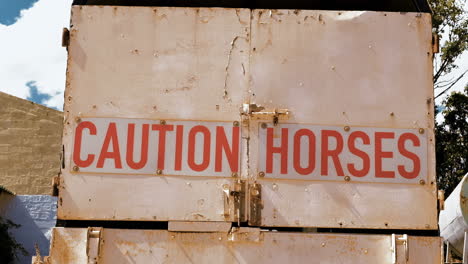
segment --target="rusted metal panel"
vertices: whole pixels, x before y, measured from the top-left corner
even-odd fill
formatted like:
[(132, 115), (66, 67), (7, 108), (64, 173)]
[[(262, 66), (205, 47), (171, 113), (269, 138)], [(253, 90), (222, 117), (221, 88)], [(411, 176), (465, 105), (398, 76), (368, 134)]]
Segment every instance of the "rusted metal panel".
[[(408, 246), (406, 250), (402, 243), (396, 242), (396, 262), (393, 262), (392, 235), (365, 235), (343, 234), (303, 233), (293, 233), (262, 231), (254, 228), (242, 229), (231, 232), (199, 233), (181, 232), (171, 232), (160, 230), (138, 230), (104, 229), (102, 233), (103, 242), (98, 263), (102, 264), (147, 263), (306, 263), (314, 260), (321, 263), (379, 263), (383, 264), (398, 263), (416, 263), (433, 264), (440, 263), (440, 238), (434, 237), (407, 237)], [(69, 252), (56, 248), (54, 243), (50, 254), (51, 264), (87, 263), (79, 259), (73, 259), (68, 257)], [(68, 229), (56, 228), (55, 236), (65, 242), (61, 249), (67, 249), (71, 248), (72, 239), (62, 239), (62, 236), (67, 236), (71, 234)], [(79, 229), (81, 236), (74, 238), (79, 239), (86, 235), (87, 229)], [(85, 256), (85, 248), (80, 247), (74, 250)]]
[[(253, 226), (329, 227), (412, 229), (437, 229), (433, 116), (431, 24), (429, 14), (404, 13), (224, 9), (220, 8), (178, 8), (73, 6), (70, 34), (65, 113), (64, 139), (66, 164), (61, 180), (58, 215), (60, 219), (182, 221), (249, 221)], [(233, 170), (190, 173), (164, 170), (156, 165), (138, 171), (124, 170), (119, 174), (104, 163), (91, 170), (77, 166), (72, 153), (79, 123), (105, 119), (101, 125), (109, 130), (111, 121), (139, 124), (153, 120), (165, 120), (174, 124), (216, 124), (207, 130), (213, 135), (215, 127), (234, 127), (238, 121), (240, 137), (239, 173)], [(407, 181), (400, 177), (367, 182), (352, 174), (332, 175), (333, 181), (267, 171), (264, 138), (262, 123), (274, 130), (291, 127), (312, 129), (343, 128), (341, 134), (367, 131), (370, 143), (356, 143), (370, 154), (380, 151), (383, 171), (396, 171), (400, 165), (403, 170), (417, 172), (415, 156), (420, 161), (420, 170)], [(329, 157), (330, 172), (345, 158), (338, 153)], [(378, 131), (399, 137), (397, 143), (384, 137), (379, 141), (373, 137)], [(103, 141), (85, 146), (96, 154), (103, 149)], [(373, 162), (366, 178), (378, 179)], [(413, 135), (410, 140), (398, 142), (402, 132)], [(198, 151), (194, 156), (197, 164), (204, 160)], [(359, 167), (359, 159), (354, 150), (355, 165)]]
[[(249, 164), (251, 181), (262, 185), (262, 199), (261, 226), (295, 226), (363, 228), (424, 229), (437, 229), (433, 111), (431, 24), (430, 15), (417, 13), (353, 12), (336, 12), (301, 10), (253, 10), (251, 34), (250, 89), (249, 103), (263, 106), (259, 113), (271, 112), (269, 119), (260, 119), (255, 114), (250, 119)], [(340, 182), (327, 181), (321, 177), (297, 177), (293, 170), (292, 175), (282, 174), (277, 167), (276, 172), (265, 176), (264, 137), (262, 125), (273, 129), (274, 147), (280, 146), (281, 128), (296, 127), (311, 128), (342, 128), (340, 134), (356, 131), (395, 131), (412, 131), (425, 145), (418, 154), (423, 157), (419, 173), (411, 183), (398, 180), (398, 167), (405, 160), (411, 168), (411, 162), (408, 158), (390, 160), (388, 155), (400, 156), (397, 145), (384, 150), (391, 151), (382, 159), (386, 170), (393, 171), (396, 177), (390, 176), (387, 183), (367, 182), (346, 172), (347, 150), (337, 151), (336, 162), (329, 156), (329, 164), (343, 162), (344, 173), (337, 173), (331, 169), (332, 177), (344, 179)], [(376, 139), (369, 138), (370, 149), (364, 150), (370, 154), (376, 151)], [(276, 166), (281, 163), (279, 149), (275, 149), (273, 160)], [(278, 109), (287, 109), (287, 115), (275, 115)], [(376, 173), (371, 171), (366, 177), (376, 178)], [(286, 162), (290, 165), (293, 159), (293, 152)], [(355, 166), (361, 166), (361, 159), (357, 158)], [(309, 144), (305, 142), (299, 145), (306, 148)], [(317, 133), (317, 147), (321, 138)], [(336, 150), (329, 146), (329, 151)]]
[[(192, 221), (236, 221), (234, 215), (225, 215), (223, 186), (234, 186), (237, 177), (230, 172), (225, 175), (221, 172), (199, 173), (197, 177), (189, 177), (182, 173), (175, 177), (164, 176), (164, 170), (158, 175), (158, 168), (149, 168), (154, 176), (143, 173), (102, 174), (106, 169), (87, 171), (73, 164), (72, 155), (76, 129), (79, 123), (96, 117), (110, 120), (126, 118), (153, 120), (191, 120), (224, 122), (233, 128), (234, 122), (239, 120), (239, 108), (247, 94), (250, 22), (250, 11), (245, 9), (144, 7), (72, 6), (65, 108), (65, 123), (63, 139), (65, 150), (65, 168), (61, 177), (58, 218), (63, 219), (140, 220), (163, 221), (171, 220)], [(196, 155), (196, 164), (201, 162)], [(112, 165), (112, 159), (105, 162)], [(87, 157), (83, 152), (83, 160)]]
[(86, 253), (87, 229), (81, 228), (54, 228), (52, 231), (52, 237), (50, 251), (50, 255), (49, 264), (59, 264), (88, 264), (87, 257)]

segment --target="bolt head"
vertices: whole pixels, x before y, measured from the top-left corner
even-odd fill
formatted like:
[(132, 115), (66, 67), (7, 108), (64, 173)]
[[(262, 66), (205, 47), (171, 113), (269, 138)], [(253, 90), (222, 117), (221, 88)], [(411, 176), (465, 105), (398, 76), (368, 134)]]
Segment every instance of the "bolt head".
[(350, 127), (349, 126), (345, 126), (344, 129), (344, 131), (348, 132), (349, 130), (350, 132)]
[(237, 172), (233, 172), (231, 176), (232, 177), (238, 177), (238, 173)]
[(425, 131), (424, 128), (419, 128), (418, 132), (421, 134), (424, 134)]
[(76, 117), (75, 119), (76, 123), (79, 123), (83, 120), (79, 117)]
[(233, 124), (234, 127), (238, 127), (240, 125), (239, 121), (234, 121)]
[(75, 172), (78, 172), (79, 171), (79, 167), (77, 166), (73, 166), (72, 170)]
[(162, 170), (161, 169), (157, 169), (156, 173), (159, 175), (163, 174), (162, 173)]
[(166, 125), (166, 121), (164, 120), (160, 120), (160, 124), (162, 125)]
[(265, 176), (265, 172), (262, 171), (258, 173), (259, 178), (260, 177), (264, 177)]
[(350, 181), (351, 180), (350, 176), (345, 176), (344, 179), (346, 181)]
[(425, 185), (425, 180), (421, 179), (419, 182), (419, 184), (424, 185)]
[(261, 125), (261, 129), (262, 128), (264, 129), (268, 127), (267, 123), (262, 123)]

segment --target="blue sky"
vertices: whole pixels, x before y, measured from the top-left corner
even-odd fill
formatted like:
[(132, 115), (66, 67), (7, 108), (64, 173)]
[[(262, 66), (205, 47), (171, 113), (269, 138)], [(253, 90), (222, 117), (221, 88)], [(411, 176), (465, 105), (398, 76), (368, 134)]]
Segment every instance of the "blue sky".
[(62, 110), (63, 106), (63, 95), (65, 84), (66, 56), (66, 49), (61, 46), (61, 40), (62, 28), (69, 26), (70, 9), (72, 0), (0, 0), (0, 91), (25, 99), (33, 101), (55, 109)]
[(38, 1), (39, 0), (1, 0), (0, 3), (0, 24), (2, 24), (8, 26), (14, 24), (20, 16), (20, 11), (24, 9), (28, 9), (32, 7), (34, 3)]

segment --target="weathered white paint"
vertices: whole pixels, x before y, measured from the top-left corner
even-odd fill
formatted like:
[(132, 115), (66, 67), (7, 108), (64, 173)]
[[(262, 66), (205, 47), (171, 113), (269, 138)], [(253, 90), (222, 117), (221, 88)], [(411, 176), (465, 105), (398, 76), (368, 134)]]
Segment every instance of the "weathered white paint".
[[(261, 226), (334, 227), (412, 229), (437, 229), (437, 222), (433, 120), (431, 27), (429, 14), (404, 13), (259, 10), (208, 8), (124, 7), (74, 6), (73, 11), (66, 90), (64, 139), (66, 168), (61, 178), (60, 190), (59, 219), (76, 219), (207, 221), (233, 221), (232, 216), (224, 216), (224, 190), (240, 178), (263, 185)], [(279, 118), (280, 126), (286, 124), (344, 127), (369, 129), (384, 128), (398, 130), (422, 131), (426, 152), (420, 176), (413, 184), (323, 181), (258, 178), (260, 150), (258, 128), (261, 122), (273, 123), (273, 116), (261, 120), (240, 114), (239, 108), (248, 103), (260, 104), (273, 114), (276, 109), (289, 109), (289, 118)], [(156, 120), (190, 120), (198, 122), (228, 122), (241, 121), (243, 153), (238, 177), (228, 178), (119, 174), (73, 173), (71, 158), (74, 131), (78, 123), (87, 118), (136, 118)]]
[[(256, 229), (242, 229), (233, 233), (222, 232), (202, 233), (180, 232), (170, 232), (162, 230), (141, 230), (103, 229), (102, 234), (103, 243), (101, 249), (101, 255), (98, 262), (103, 264), (150, 263), (326, 263), (330, 264), (365, 263), (391, 264), (393, 259), (391, 235), (367, 235), (312, 233), (294, 233), (263, 231)], [(86, 229), (62, 228), (54, 228), (50, 264), (86, 264)], [(408, 236), (408, 259), (406, 263), (404, 244), (396, 242), (397, 264), (440, 264), (441, 239), (437, 237), (424, 237)]]
[(279, 120), (280, 124), (350, 127), (350, 131), (377, 128), (404, 129), (424, 129), (427, 139), (427, 161), (424, 165), (426, 173), (420, 176), (425, 180), (423, 185), (410, 185), (375, 183), (313, 181), (260, 178), (258, 172), (262, 170), (260, 161), (259, 123), (266, 122), (272, 127), (272, 120), (250, 121), (249, 175), (262, 186), (262, 226), (289, 226), (414, 229), (437, 229), (434, 139), (431, 33), (431, 20), (429, 14), (372, 12), (336, 12), (305, 10), (252, 10), (250, 74), (251, 78), (249, 102), (264, 106), (267, 110), (280, 109), (289, 109), (288, 119)]

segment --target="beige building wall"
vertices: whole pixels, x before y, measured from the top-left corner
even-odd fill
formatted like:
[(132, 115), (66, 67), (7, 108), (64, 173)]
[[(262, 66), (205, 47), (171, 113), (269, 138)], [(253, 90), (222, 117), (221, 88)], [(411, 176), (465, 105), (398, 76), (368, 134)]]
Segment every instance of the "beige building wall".
[(0, 184), (17, 194), (28, 194), (32, 195), (43, 194), (51, 194), (52, 190), (51, 182), (53, 177), (58, 174), (60, 167), (61, 139), (63, 123), (63, 113), (59, 111), (40, 105), (0, 92)]

